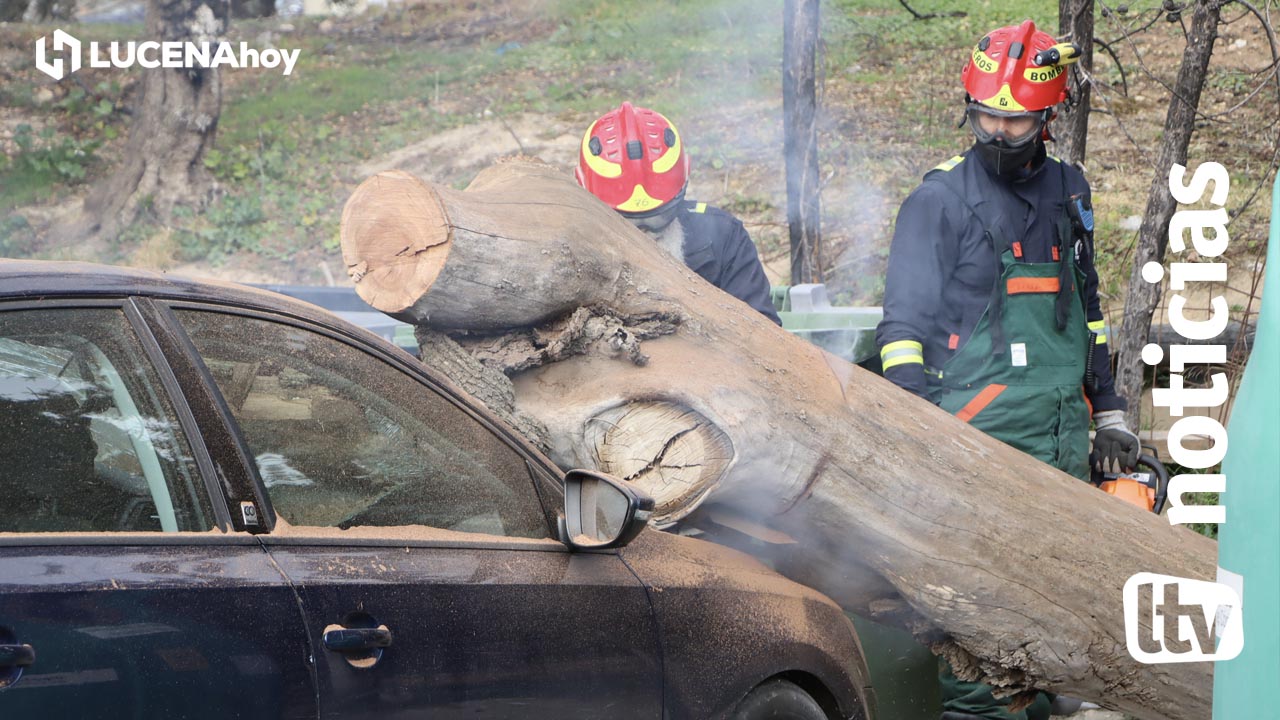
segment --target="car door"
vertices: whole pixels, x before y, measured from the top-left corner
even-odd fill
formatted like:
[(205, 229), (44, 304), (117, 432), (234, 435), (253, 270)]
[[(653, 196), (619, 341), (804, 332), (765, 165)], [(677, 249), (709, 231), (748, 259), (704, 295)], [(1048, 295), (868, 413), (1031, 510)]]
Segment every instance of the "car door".
[(309, 645), (298, 602), (284, 577), (240, 520), (232, 522), (224, 494), (189, 405), (168, 393), (176, 384), (157, 347), (134, 303), (43, 302), (0, 305), (0, 718), (315, 718), (317, 711)]
[(526, 457), (474, 412), (443, 394), (422, 375), (379, 349), (326, 330), (260, 314), (233, 314), (186, 304), (174, 308), (247, 444), (273, 507), (275, 529), (263, 538), (271, 555), (300, 591), (315, 646), (322, 717), (532, 718), (661, 718), (661, 668), (651, 607), (644, 588), (615, 552), (571, 553), (555, 539)]

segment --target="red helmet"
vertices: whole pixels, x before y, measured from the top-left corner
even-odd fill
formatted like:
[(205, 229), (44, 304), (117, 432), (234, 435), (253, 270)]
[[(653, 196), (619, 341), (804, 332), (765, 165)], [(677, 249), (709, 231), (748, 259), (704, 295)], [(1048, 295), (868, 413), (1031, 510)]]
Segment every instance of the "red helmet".
[(690, 163), (674, 125), (660, 113), (624, 102), (620, 107), (605, 114), (590, 125), (582, 139), (579, 163), (574, 175), (578, 183), (608, 205), (624, 213), (648, 213), (680, 197), (688, 180)]
[(1069, 43), (1056, 44), (1053, 37), (1038, 30), (1030, 19), (1018, 25), (999, 28), (989, 33), (979, 41), (962, 73), (964, 87), (972, 100), (999, 111), (1014, 113), (1034, 112), (1050, 108), (1066, 99), (1067, 65), (1077, 60), (1080, 54), (1079, 48)]

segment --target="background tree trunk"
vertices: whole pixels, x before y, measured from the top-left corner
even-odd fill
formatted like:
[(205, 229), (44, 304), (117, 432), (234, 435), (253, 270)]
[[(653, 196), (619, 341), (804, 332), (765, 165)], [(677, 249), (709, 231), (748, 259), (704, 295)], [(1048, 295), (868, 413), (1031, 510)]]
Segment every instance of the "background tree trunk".
[(821, 209), (816, 124), (816, 54), (819, 37), (820, 0), (786, 0), (784, 8), (783, 91), (784, 137), (790, 242), (790, 281), (792, 285), (822, 281), (819, 250), (821, 238), (820, 229)]
[[(1147, 719), (1202, 720), (1208, 717), (1211, 679), (1208, 663), (1140, 665), (1126, 651), (1121, 589), (1129, 577), (1143, 571), (1197, 579), (1213, 578), (1217, 548), (1211, 541), (1107, 495), (993, 439), (921, 399), (786, 332), (671, 259), (623, 219), (551, 167), (511, 161), (483, 171), (465, 192), (423, 183), (400, 171), (380, 174), (360, 185), (344, 209), (341, 232), (344, 258), (360, 296), (385, 313), (447, 333), (475, 359), (511, 378), (516, 408), (546, 428), (542, 444), (561, 467), (593, 467), (630, 479), (656, 497), (655, 522), (734, 528), (760, 539), (754, 551), (771, 558), (780, 571), (831, 596), (847, 609), (907, 628), (950, 660), (962, 677), (981, 677), (1012, 694), (1037, 686), (1104, 703)], [(472, 382), (494, 382), (467, 370)]]
[[(212, 187), (212, 180), (202, 162), (213, 141), (221, 107), (221, 82), (218, 68), (158, 68), (145, 71), (121, 166), (99, 182), (88, 194), (84, 207), (88, 230), (111, 238), (145, 212), (167, 221), (175, 207), (185, 204), (203, 205)], [(150, 0), (147, 7), (147, 36), (163, 41), (218, 42), (226, 29), (228, 3), (203, 0)]]
[(31, 0), (0, 0), (0, 22), (20, 22), (24, 15)]
[(1171, 98), (1147, 203), (1140, 228), (1134, 263), (1126, 294), (1115, 384), (1118, 394), (1128, 400), (1127, 425), (1136, 430), (1141, 427), (1141, 400), (1143, 388), (1144, 366), (1140, 353), (1148, 335), (1152, 317), (1161, 295), (1163, 283), (1146, 283), (1140, 271), (1149, 262), (1164, 263), (1171, 219), (1178, 206), (1168, 189), (1168, 174), (1174, 164), (1186, 165), (1188, 145), (1194, 129), (1196, 113), (1214, 44), (1223, 0), (1196, 0), (1187, 42)]
[(231, 0), (231, 16), (237, 19), (270, 17), (276, 14), (275, 0)]
[(76, 0), (37, 0), (34, 14), (37, 21), (60, 20), (69, 20), (74, 17), (76, 8)]
[(1057, 139), (1055, 151), (1061, 159), (1082, 168), (1086, 157), (1087, 131), (1090, 108), (1091, 87), (1088, 78), (1092, 75), (1093, 65), (1094, 0), (1059, 0), (1059, 34), (1081, 47), (1082, 54), (1077, 64), (1085, 73), (1071, 72), (1082, 79), (1078, 88), (1074, 91), (1071, 103), (1062, 108), (1061, 117), (1056, 125)]

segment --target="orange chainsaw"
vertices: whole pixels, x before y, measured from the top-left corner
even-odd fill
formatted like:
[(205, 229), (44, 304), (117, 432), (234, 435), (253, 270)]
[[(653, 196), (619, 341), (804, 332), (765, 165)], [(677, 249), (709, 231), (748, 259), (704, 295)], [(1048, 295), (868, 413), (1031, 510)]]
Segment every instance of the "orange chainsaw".
[(1151, 450), (1152, 454), (1143, 454), (1139, 456), (1136, 467), (1132, 472), (1110, 473), (1091, 471), (1091, 482), (1107, 493), (1146, 510), (1160, 514), (1166, 502), (1169, 479), (1168, 472), (1152, 448), (1143, 448)]

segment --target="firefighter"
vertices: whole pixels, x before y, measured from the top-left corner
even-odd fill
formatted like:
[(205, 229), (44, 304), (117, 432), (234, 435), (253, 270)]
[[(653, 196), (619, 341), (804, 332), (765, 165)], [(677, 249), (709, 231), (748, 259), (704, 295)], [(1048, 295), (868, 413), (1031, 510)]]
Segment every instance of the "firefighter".
[[(1078, 170), (1047, 154), (1045, 144), (1054, 106), (1066, 99), (1067, 65), (1079, 55), (1078, 48), (1055, 41), (1029, 21), (989, 32), (975, 47), (961, 75), (966, 92), (965, 119), (976, 139), (970, 150), (935, 167), (903, 203), (898, 216), (887, 268), (883, 319), (876, 332), (885, 377), (1008, 444), (1087, 481), (1091, 464), (1107, 471), (1134, 467), (1139, 450), (1138, 438), (1124, 426), (1125, 401), (1116, 394), (1110, 369), (1106, 329), (1098, 300), (1089, 185)], [(1014, 713), (984, 685), (959, 681), (942, 662), (944, 719), (986, 718), (1036, 720), (1049, 716), (1049, 698), (1041, 695), (1031, 707)], [(1090, 414), (1097, 430), (1091, 453), (1089, 445)]]
[(689, 176), (690, 161), (676, 127), (660, 113), (626, 103), (593, 121), (583, 136), (575, 177), (578, 183), (654, 239), (669, 254), (681, 260), (704, 279), (737, 298), (780, 325), (780, 321), (770, 299), (770, 287), (754, 245), (742, 222), (726, 211), (684, 198)]

